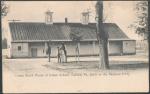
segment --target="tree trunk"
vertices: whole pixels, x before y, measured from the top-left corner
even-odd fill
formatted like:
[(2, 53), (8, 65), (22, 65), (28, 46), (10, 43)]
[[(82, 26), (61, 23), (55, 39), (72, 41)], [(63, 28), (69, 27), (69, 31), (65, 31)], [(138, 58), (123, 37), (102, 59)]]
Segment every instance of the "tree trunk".
[(104, 32), (103, 27), (103, 1), (97, 1), (96, 8), (97, 12), (96, 10), (98, 18), (97, 27), (97, 36), (99, 44), (99, 60), (100, 58), (99, 63), (99, 68), (102, 69), (108, 69), (109, 68), (108, 53), (107, 42), (108, 44), (108, 33)]

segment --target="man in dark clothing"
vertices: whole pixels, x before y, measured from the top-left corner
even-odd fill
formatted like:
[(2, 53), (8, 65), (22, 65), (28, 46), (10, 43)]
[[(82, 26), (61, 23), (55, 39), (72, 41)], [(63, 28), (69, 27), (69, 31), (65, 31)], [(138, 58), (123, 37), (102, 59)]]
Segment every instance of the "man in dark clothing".
[(58, 51), (58, 56), (57, 54), (58, 59), (58, 63), (62, 62), (61, 61), (60, 54), (60, 52), (59, 49), (60, 51), (59, 47), (57, 47)]
[(50, 63), (50, 61), (51, 49), (50, 44), (49, 46), (49, 42), (47, 42), (48, 49), (47, 52), (49, 60)]
[(79, 48), (78, 43), (75, 50), (76, 54), (76, 61), (80, 62), (79, 61)]

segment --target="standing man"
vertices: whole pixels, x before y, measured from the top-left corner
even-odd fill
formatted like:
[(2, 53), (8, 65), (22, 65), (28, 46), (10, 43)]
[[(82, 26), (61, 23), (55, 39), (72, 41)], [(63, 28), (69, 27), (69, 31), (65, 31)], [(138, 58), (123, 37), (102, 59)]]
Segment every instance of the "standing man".
[(75, 50), (76, 54), (76, 63), (78, 61), (79, 63), (79, 46), (78, 43)]
[(48, 48), (47, 52), (49, 60), (50, 63), (50, 61), (51, 49), (50, 45), (50, 41), (48, 42), (47, 43)]
[(59, 49), (60, 51), (59, 47), (57, 47), (58, 51), (58, 56), (57, 54), (58, 59), (58, 63), (61, 63), (60, 53)]

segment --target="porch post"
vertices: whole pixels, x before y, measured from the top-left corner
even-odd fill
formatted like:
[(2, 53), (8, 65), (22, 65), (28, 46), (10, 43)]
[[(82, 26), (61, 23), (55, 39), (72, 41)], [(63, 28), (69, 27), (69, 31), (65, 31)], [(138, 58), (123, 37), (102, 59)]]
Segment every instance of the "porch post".
[(80, 52), (80, 41), (78, 44), (79, 50)]
[(93, 56), (95, 53), (95, 41), (93, 41)]
[(45, 56), (47, 56), (46, 52), (47, 54), (47, 45), (45, 41), (45, 46), (44, 51), (45, 49), (44, 53), (45, 51)]
[(81, 57), (79, 56), (80, 54), (80, 42), (78, 42), (77, 46), (78, 44), (78, 64), (80, 60), (79, 58)]
[(123, 50), (124, 46), (123, 48), (124, 44), (124, 41), (121, 41), (121, 48), (122, 46), (121, 51), (121, 56), (122, 56), (124, 51)]
[(108, 47), (107, 45), (108, 51), (108, 56), (109, 54), (110, 49), (108, 48), (110, 48), (109, 45), (110, 47), (109, 43), (110, 41), (108, 39)]

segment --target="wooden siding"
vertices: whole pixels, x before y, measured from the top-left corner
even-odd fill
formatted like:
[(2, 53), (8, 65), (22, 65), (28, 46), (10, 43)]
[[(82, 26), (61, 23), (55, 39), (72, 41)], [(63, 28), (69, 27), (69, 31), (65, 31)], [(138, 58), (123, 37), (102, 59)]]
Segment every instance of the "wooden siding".
[(110, 55), (121, 55), (122, 53), (122, 41), (113, 41), (109, 42), (109, 47), (108, 51)]
[[(12, 47), (11, 51), (12, 53), (12, 57), (28, 57), (29, 56), (28, 49), (29, 51), (28, 47), (28, 43), (12, 43)], [(18, 50), (18, 47), (21, 47), (21, 50)]]
[(32, 53), (31, 49), (34, 48), (38, 49), (37, 50), (37, 57), (41, 57), (46, 56), (45, 43), (29, 43), (29, 57), (32, 57)]
[[(38, 43), (38, 42), (36, 43), (12, 43), (13, 58), (14, 57), (32, 57), (31, 50), (32, 48), (36, 48), (37, 50), (37, 57), (47, 57), (46, 50), (47, 50), (47, 46), (46, 42), (42, 42)], [(134, 54), (135, 52), (135, 41), (109, 41), (108, 48), (109, 48), (108, 51), (109, 55), (115, 55), (130, 54)], [(92, 41), (90, 42), (81, 42), (80, 45), (80, 55), (98, 55), (99, 53), (99, 51), (98, 42), (94, 42)], [(73, 56), (77, 54), (75, 53), (76, 43), (72, 42), (71, 42), (66, 42), (65, 45), (67, 51), (67, 55), (69, 56)], [(54, 43), (50, 43), (51, 47), (51, 56), (52, 56), (56, 57), (58, 53), (58, 51), (57, 47), (61, 47), (61, 42), (57, 43), (59, 42), (52, 42)], [(22, 46), (22, 51), (16, 51), (18, 50), (17, 48), (18, 46)]]
[(123, 54), (135, 54), (136, 52), (136, 41), (123, 41)]

